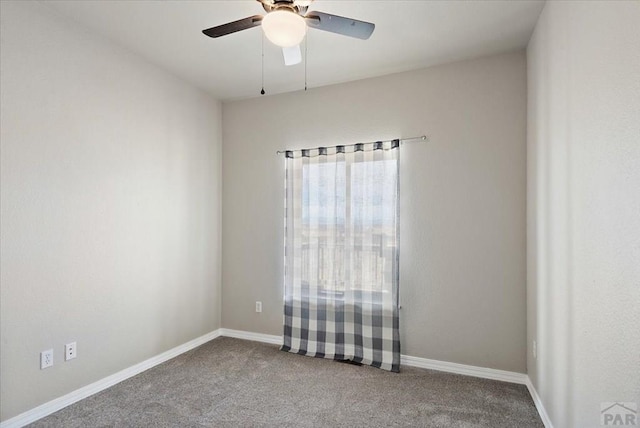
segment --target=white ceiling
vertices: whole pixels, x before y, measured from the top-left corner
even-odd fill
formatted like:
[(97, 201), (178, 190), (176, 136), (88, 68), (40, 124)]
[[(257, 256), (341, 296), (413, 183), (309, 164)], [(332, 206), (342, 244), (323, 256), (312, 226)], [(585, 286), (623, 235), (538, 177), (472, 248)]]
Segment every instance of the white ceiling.
[[(307, 80), (309, 88), (410, 70), (453, 61), (503, 52), (526, 46), (544, 2), (540, 0), (468, 1), (382, 1), (316, 0), (309, 9), (376, 23), (376, 29), (369, 40), (363, 41), (313, 29), (308, 32)], [(203, 1), (173, 0), (131, 0), (125, 1), (103, 0), (49, 0), (44, 3), (83, 25), (142, 56), (223, 100), (258, 96), (261, 88), (261, 31), (258, 27), (215, 39), (202, 35), (203, 29), (264, 12), (260, 4), (254, 0)], [(304, 89), (304, 64), (288, 67), (284, 66), (281, 51), (265, 40), (265, 91), (270, 94)]]

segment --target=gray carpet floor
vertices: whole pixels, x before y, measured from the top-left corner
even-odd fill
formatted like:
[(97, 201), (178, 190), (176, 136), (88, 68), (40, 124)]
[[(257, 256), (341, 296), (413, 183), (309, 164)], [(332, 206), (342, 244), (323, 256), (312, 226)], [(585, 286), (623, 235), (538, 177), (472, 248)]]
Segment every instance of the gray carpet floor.
[(197, 348), (55, 413), (29, 426), (36, 427), (267, 427), (275, 426), (306, 427), (543, 427), (532, 400), (525, 386), (410, 367), (401, 367), (401, 373), (391, 373), (374, 368), (296, 355), (279, 351), (277, 346), (228, 338), (217, 338)]

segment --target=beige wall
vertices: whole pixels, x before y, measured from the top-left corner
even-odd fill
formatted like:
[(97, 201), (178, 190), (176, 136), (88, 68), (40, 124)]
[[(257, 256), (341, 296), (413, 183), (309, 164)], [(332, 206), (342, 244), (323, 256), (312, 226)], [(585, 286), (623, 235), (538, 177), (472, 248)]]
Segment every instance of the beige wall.
[(640, 402), (640, 334), (640, 142), (640, 2), (561, 2), (547, 2), (528, 47), (528, 184), (528, 318), (529, 345), (537, 339), (537, 359), (528, 351), (528, 372), (555, 427), (599, 427), (601, 402)]
[[(526, 66), (524, 52), (512, 53), (318, 89), (223, 104), (223, 327), (277, 335), (282, 333), (284, 159), (275, 150), (367, 141), (428, 134), (430, 142), (404, 144), (401, 154), (401, 324), (402, 352), (409, 355), (520, 372), (526, 371), (525, 233), (526, 151)], [(254, 305), (257, 300), (263, 301), (263, 313), (255, 314)]]
[[(40, 2), (1, 2), (1, 365), (1, 417), (2, 421), (218, 328), (220, 324), (220, 175), (221, 107), (215, 100), (133, 55), (51, 14)], [(53, 347), (55, 366), (39, 370), (39, 352)], [(63, 344), (77, 340), (78, 359), (63, 362)]]

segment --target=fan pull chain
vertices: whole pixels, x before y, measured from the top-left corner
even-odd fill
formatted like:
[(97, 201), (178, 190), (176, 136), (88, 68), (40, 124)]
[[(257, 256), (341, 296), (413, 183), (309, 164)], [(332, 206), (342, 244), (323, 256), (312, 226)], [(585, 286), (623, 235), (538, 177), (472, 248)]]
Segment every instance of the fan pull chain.
[(307, 91), (307, 67), (308, 47), (308, 30), (304, 42), (305, 46), (304, 69), (304, 90)]
[(264, 37), (264, 33), (265, 32), (261, 31), (262, 35), (261, 52), (261, 68), (262, 68), (261, 72), (262, 88), (260, 94), (263, 95), (265, 94), (264, 85)]

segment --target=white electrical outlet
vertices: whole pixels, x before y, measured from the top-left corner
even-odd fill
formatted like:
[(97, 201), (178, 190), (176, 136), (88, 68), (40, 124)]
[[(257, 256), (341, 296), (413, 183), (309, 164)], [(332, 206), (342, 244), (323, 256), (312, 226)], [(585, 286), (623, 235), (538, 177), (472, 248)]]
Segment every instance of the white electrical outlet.
[(257, 313), (261, 313), (262, 311), (262, 302), (260, 301), (256, 301), (255, 306), (255, 310)]
[(538, 358), (537, 357), (537, 344), (536, 340), (533, 340), (532, 350), (534, 359)]
[(77, 357), (77, 347), (76, 342), (72, 342), (65, 345), (65, 361), (68, 361)]
[(53, 366), (53, 349), (48, 349), (50, 350), (42, 351), (40, 354), (40, 363), (41, 369), (45, 369), (49, 367)]

